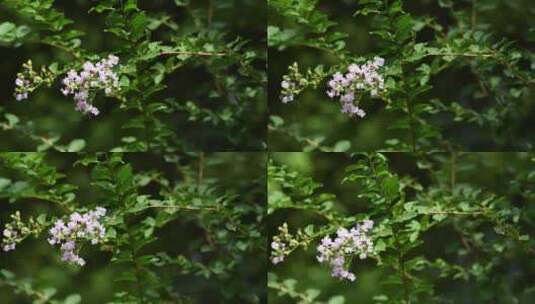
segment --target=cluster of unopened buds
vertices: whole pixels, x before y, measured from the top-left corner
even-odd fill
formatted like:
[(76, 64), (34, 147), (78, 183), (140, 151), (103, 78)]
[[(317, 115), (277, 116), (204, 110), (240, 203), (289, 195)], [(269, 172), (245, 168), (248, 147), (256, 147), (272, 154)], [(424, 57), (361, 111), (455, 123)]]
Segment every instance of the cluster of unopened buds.
[(281, 103), (288, 103), (294, 101), (295, 97), (300, 91), (298, 87), (300, 82), (304, 80), (299, 70), (297, 63), (293, 63), (289, 68), (289, 73), (283, 76), (283, 80), (281, 83)]
[(76, 264), (81, 266), (85, 265), (85, 260), (78, 255), (79, 247), (76, 246), (83, 241), (88, 241), (93, 245), (95, 245), (103, 242), (106, 232), (104, 225), (101, 223), (101, 219), (106, 215), (106, 209), (98, 206), (96, 209), (85, 213), (80, 213), (76, 212), (71, 214), (67, 223), (60, 219), (56, 221), (53, 227), (49, 230), (50, 236), (48, 242), (52, 245), (59, 245), (62, 253), (62, 260), (72, 264)]
[(307, 245), (308, 242), (302, 231), (298, 231), (295, 236), (289, 233), (288, 226), (285, 222), (282, 226), (278, 227), (279, 234), (273, 237), (271, 244), (271, 262), (274, 264), (278, 264), (284, 261), (285, 257), (287, 256), (294, 250), (301, 245)]
[(349, 230), (345, 228), (338, 229), (336, 238), (332, 239), (328, 236), (324, 237), (317, 249), (318, 253), (317, 260), (321, 263), (328, 264), (331, 268), (331, 275), (336, 278), (354, 281), (356, 278), (355, 274), (349, 271), (349, 266), (354, 255), (358, 255), (360, 259), (365, 259), (374, 252), (373, 243), (369, 235), (369, 233), (373, 227), (373, 221), (369, 220), (365, 220)]
[(95, 116), (99, 114), (99, 109), (90, 103), (91, 95), (97, 90), (103, 89), (107, 97), (111, 96), (119, 90), (119, 82), (118, 75), (112, 70), (119, 63), (119, 58), (113, 55), (109, 55), (109, 57), (96, 63), (88, 62), (84, 63), (82, 71), (78, 73), (74, 70), (69, 71), (63, 81), (64, 87), (60, 90), (65, 96), (70, 95), (74, 95), (74, 99), (76, 103), (76, 110), (86, 114), (90, 114)]
[(17, 211), (11, 215), (11, 222), (7, 223), (4, 228), (2, 232), (2, 242), (1, 246), (3, 251), (8, 252), (16, 249), (16, 245), (27, 237), (32, 234), (37, 235), (42, 231), (42, 227), (32, 218), (28, 219), (28, 223), (24, 223), (21, 218), (21, 215), (19, 211)]
[(289, 79), (284, 79), (281, 83), (282, 90), (282, 94), (281, 99), (282, 103), (288, 103), (294, 100), (294, 96), (293, 91), (295, 90), (296, 86), (294, 82), (293, 82)]
[(282, 103), (288, 103), (294, 101), (295, 97), (308, 87), (317, 87), (321, 82), (322, 78), (322, 67), (318, 67), (315, 69), (309, 69), (304, 72), (301, 72), (297, 63), (293, 63), (293, 64), (289, 66), (288, 73), (283, 76), (283, 80), (281, 83), (281, 94), (280, 98)]
[(15, 83), (16, 87), (15, 97), (17, 101), (21, 101), (28, 98), (28, 93), (29, 95), (27, 88), (31, 87), (30, 86), (30, 82), (22, 77), (16, 79)]
[(328, 83), (327, 95), (331, 98), (338, 98), (342, 108), (342, 112), (352, 117), (357, 116), (363, 118), (366, 114), (364, 110), (359, 107), (359, 102), (363, 92), (368, 92), (373, 97), (378, 96), (384, 89), (384, 77), (379, 73), (379, 69), (384, 65), (384, 59), (380, 57), (374, 57), (374, 59), (361, 65), (355, 64), (349, 65), (346, 73), (344, 74), (337, 72)]
[(17, 101), (21, 101), (27, 99), (30, 93), (37, 87), (44, 83), (48, 85), (52, 83), (53, 76), (51, 71), (44, 67), (43, 66), (40, 73), (36, 72), (33, 68), (32, 60), (30, 60), (23, 64), (23, 71), (17, 74), (17, 77), (15, 81), (15, 91), (14, 96)]

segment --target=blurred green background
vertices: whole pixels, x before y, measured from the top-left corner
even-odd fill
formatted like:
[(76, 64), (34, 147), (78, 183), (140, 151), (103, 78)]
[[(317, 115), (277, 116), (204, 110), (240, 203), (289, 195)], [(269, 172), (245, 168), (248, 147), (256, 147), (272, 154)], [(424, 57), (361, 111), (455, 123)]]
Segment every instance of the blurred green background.
[[(66, 97), (61, 94), (59, 81), (51, 88), (40, 88), (26, 100), (22, 102), (16, 102), (13, 96), (15, 76), (27, 59), (32, 59), (36, 68), (56, 62), (66, 63), (73, 58), (57, 49), (37, 43), (28, 43), (18, 48), (10, 48), (0, 45), (0, 108), (19, 117), (22, 123), (32, 121), (38, 135), (59, 134), (63, 136), (61, 143), (68, 144), (73, 138), (84, 138), (87, 143), (86, 151), (107, 151), (121, 144), (121, 138), (132, 134), (131, 130), (126, 130), (121, 128), (134, 114), (119, 110), (119, 103), (115, 100), (100, 96), (94, 101), (101, 112), (97, 118), (89, 118), (75, 111), (72, 96)], [(163, 117), (189, 150), (224, 151), (238, 149), (247, 151), (261, 149), (265, 139), (266, 103), (264, 94), (257, 97), (239, 101), (252, 109), (247, 117), (242, 117), (239, 126), (230, 127), (216, 126), (200, 121), (189, 121), (187, 113), (177, 112)], [(265, 53), (266, 11), (266, 3), (260, 4), (255, 0), (226, 0), (213, 2), (215, 7), (212, 24), (212, 28), (225, 34), (225, 40), (231, 42), (239, 36), (248, 41), (248, 47), (261, 55)], [(167, 76), (164, 82), (168, 88), (154, 97), (155, 99), (176, 98), (177, 102), (184, 104), (188, 101), (192, 101), (201, 107), (216, 111), (230, 100), (209, 98), (210, 93), (214, 90), (213, 77), (203, 65), (187, 65)], [(88, 0), (57, 0), (53, 6), (75, 22), (67, 27), (85, 32), (86, 36), (82, 37), (82, 47), (97, 53), (112, 53), (118, 42), (112, 34), (103, 32), (105, 25), (102, 15), (88, 12), (97, 2)], [(176, 34), (181, 35), (206, 29), (205, 24), (195, 24), (185, 8), (176, 6), (175, 1), (156, 0), (152, 1), (138, 1), (138, 6), (150, 14), (168, 14), (179, 26)], [(21, 136), (17, 133), (0, 131), (0, 151), (35, 151), (34, 145), (27, 136)], [(4, 9), (0, 3), (0, 23), (8, 21), (20, 25), (29, 24), (26, 20)], [(196, 14), (208, 15), (209, 0), (196, 0), (191, 2), (192, 8), (197, 9)], [(167, 37), (159, 31), (153, 34), (153, 41)], [(257, 69), (263, 71), (265, 62), (255, 62)], [(247, 129), (241, 134), (237, 134), (236, 127)]]
[[(64, 298), (71, 294), (81, 294), (83, 303), (101, 304), (112, 300), (113, 294), (125, 287), (129, 291), (132, 285), (127, 282), (115, 282), (124, 265), (119, 266), (110, 264), (111, 255), (107, 252), (99, 251), (97, 247), (85, 246), (80, 255), (88, 262), (84, 267), (72, 267), (61, 261), (59, 248), (49, 245), (44, 234), (38, 239), (30, 237), (17, 246), (16, 250), (6, 253), (0, 250), (0, 269), (6, 269), (14, 273), (18, 279), (29, 279), (35, 288), (43, 288), (52, 287), (57, 289), (58, 298)], [(220, 153), (206, 153), (204, 160), (205, 169), (203, 183), (217, 187), (217, 194), (237, 194), (239, 202), (264, 208), (266, 201), (265, 178), (265, 169), (266, 157), (265, 153)], [(180, 269), (172, 267), (158, 270), (166, 274), (173, 274), (174, 278), (171, 288), (182, 296), (193, 297), (193, 303), (221, 303), (222, 293), (254, 294), (262, 301), (266, 301), (266, 261), (265, 250), (255, 255), (245, 255), (234, 271), (231, 279), (209, 278), (180, 273)], [(198, 251), (198, 247), (205, 241), (204, 227), (199, 226), (186, 214), (154, 234), (159, 239), (142, 250), (144, 254), (162, 252), (167, 252), (170, 256), (183, 255), (193, 261), (206, 262), (212, 258), (216, 258), (225, 252), (223, 247), (219, 247), (222, 252), (211, 252), (209, 258)], [(188, 179), (197, 174), (197, 155), (181, 155), (178, 159), (178, 166), (165, 160), (177, 160), (177, 155), (158, 155), (146, 153), (126, 153), (123, 159), (133, 166), (134, 173), (151, 171), (158, 172), (172, 182), (181, 183), (196, 183), (196, 178)], [(91, 169), (81, 166), (73, 167), (73, 163), (80, 158), (74, 153), (51, 153), (46, 156), (47, 163), (56, 167), (59, 172), (66, 174), (65, 182), (78, 186), (76, 203), (97, 205), (103, 193), (89, 184)], [(64, 214), (55, 206), (43, 201), (32, 199), (23, 199), (11, 204), (7, 198), (0, 198), (0, 228), (9, 219), (9, 215), (20, 210), (24, 221), (31, 215), (47, 214), (60, 216)], [(0, 304), (22, 304), (31, 303), (26, 296), (14, 294), (10, 287), (0, 285)], [(14, 181), (23, 180), (11, 171), (0, 166), (0, 177), (9, 178)], [(159, 186), (150, 184), (144, 188), (147, 194), (155, 197), (159, 196)], [(252, 222), (256, 219), (241, 219)]]
[[(374, 151), (378, 149), (385, 149), (385, 139), (400, 138), (409, 143), (409, 133), (396, 130), (389, 130), (388, 126), (400, 115), (385, 112), (383, 103), (366, 103), (367, 116), (363, 119), (354, 119), (340, 112), (339, 103), (332, 100), (325, 93), (325, 85), (316, 90), (312, 89), (305, 90), (294, 102), (287, 104), (280, 103), (280, 84), (290, 65), (294, 62), (298, 62), (302, 71), (321, 64), (328, 67), (337, 63), (336, 59), (328, 53), (305, 47), (292, 47), (281, 51), (275, 48), (269, 48), (269, 112), (284, 119), (286, 126), (294, 126), (297, 133), (308, 138), (325, 137), (321, 145), (333, 146), (340, 141), (348, 140), (352, 143), (350, 151)], [(452, 115), (446, 114), (435, 115), (430, 121), (436, 126), (440, 126), (444, 138), (466, 147), (466, 151), (529, 151), (535, 142), (533, 122), (535, 118), (535, 92), (532, 85), (530, 91), (515, 102), (519, 112), (504, 122), (504, 126), (511, 129), (494, 135), (487, 127), (480, 127), (475, 124), (452, 122)], [(478, 0), (478, 29), (491, 34), (494, 40), (498, 41), (503, 38), (515, 41), (514, 47), (533, 52), (535, 48), (535, 0)], [(357, 1), (349, 0), (319, 1), (319, 9), (328, 15), (330, 20), (339, 24), (330, 30), (348, 34), (347, 49), (354, 54), (361, 56), (380, 54), (382, 43), (374, 36), (370, 35), (371, 18), (361, 16), (351, 17), (358, 8)], [(447, 104), (454, 101), (458, 102), (462, 105), (479, 111), (490, 103), (497, 103), (490, 97), (473, 99), (472, 93), (479, 85), (466, 63), (463, 67), (447, 69), (432, 79), (429, 84), (433, 86), (432, 90), (419, 98), (425, 101), (434, 98), (439, 98)], [(455, 25), (455, 21), (445, 8), (440, 7), (438, 1), (430, 0), (403, 1), (403, 8), (413, 16), (432, 16), (446, 29)], [(302, 151), (302, 147), (294, 140), (282, 132), (269, 132), (269, 151)], [(268, 22), (285, 30), (294, 29), (296, 25), (283, 18), (273, 10), (268, 10)], [(455, 9), (465, 14), (470, 14), (472, 0), (455, 0)], [(418, 42), (427, 41), (431, 38), (428, 32), (418, 38)], [(522, 68), (534, 70), (527, 61)], [(495, 136), (501, 137), (502, 143), (497, 143)]]
[[(469, 184), (476, 188), (503, 196), (512, 202), (512, 207), (520, 208), (523, 213), (518, 228), (532, 237), (535, 235), (535, 193), (532, 188), (535, 178), (535, 155), (526, 153), (463, 153), (457, 157), (457, 185)], [(316, 259), (316, 244), (312, 243), (307, 250), (300, 249), (291, 254), (283, 263), (269, 266), (269, 271), (276, 274), (280, 281), (291, 278), (297, 280), (296, 290), (304, 292), (308, 288), (322, 291), (318, 300), (324, 301), (336, 295), (343, 295), (346, 299), (345, 303), (375, 303), (372, 299), (375, 295), (397, 293), (396, 287), (382, 284), (390, 270), (378, 267), (372, 259), (355, 262), (351, 268), (358, 278), (354, 283), (332, 279), (329, 268), (318, 263)], [(535, 298), (535, 260), (532, 255), (519, 247), (513, 247), (517, 249), (504, 251), (502, 256), (495, 257), (476, 254), (476, 262), (491, 259), (500, 260), (499, 266), (491, 274), (491, 279), (487, 283), (478, 284), (472, 279), (467, 282), (461, 280), (439, 279), (435, 289), (436, 293), (450, 299), (452, 303), (484, 303), (531, 304)], [(346, 216), (367, 212), (369, 204), (366, 200), (358, 197), (359, 189), (355, 183), (341, 184), (346, 166), (354, 163), (351, 157), (342, 153), (289, 153), (271, 153), (269, 157), (275, 161), (312, 178), (324, 186), (315, 193), (333, 193), (337, 197), (335, 209)], [(384, 153), (389, 160), (390, 169), (401, 176), (410, 175), (425, 187), (439, 182), (448, 184), (449, 155), (436, 153), (432, 154), (393, 153)], [(466, 266), (470, 259), (456, 257), (459, 241), (448, 225), (440, 225), (430, 230), (423, 236), (424, 244), (409, 255), (414, 256), (421, 254), (432, 260), (441, 256), (445, 260)], [(310, 224), (323, 225), (325, 220), (313, 213), (293, 209), (277, 211), (268, 217), (267, 226), (269, 239), (278, 233), (277, 227), (287, 221), (291, 233)], [(278, 297), (273, 290), (269, 290), (269, 304), (293, 303), (286, 297)], [(418, 168), (417, 161), (425, 161), (434, 164), (433, 173)], [(488, 302), (482, 299), (490, 297), (495, 300)], [(407, 200), (413, 199), (412, 193), (408, 193)], [(483, 233), (492, 234), (492, 227)], [(526, 191), (532, 194), (526, 196)]]

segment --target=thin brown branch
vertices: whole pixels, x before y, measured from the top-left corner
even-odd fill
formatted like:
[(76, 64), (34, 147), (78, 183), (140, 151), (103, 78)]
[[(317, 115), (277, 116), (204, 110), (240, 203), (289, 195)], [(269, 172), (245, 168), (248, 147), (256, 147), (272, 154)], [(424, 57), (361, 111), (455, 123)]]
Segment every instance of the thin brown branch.
[(452, 150), (451, 152), (450, 165), (450, 189), (453, 191), (454, 188), (456, 183), (456, 152)]
[(227, 52), (213, 52), (195, 51), (171, 51), (167, 52), (164, 52), (160, 53), (160, 56), (173, 55), (181, 55), (200, 56), (227, 56), (230, 54)]
[(424, 56), (444, 56), (463, 57), (480, 57), (484, 58), (493, 57), (496, 55), (492, 53), (465, 53), (447, 52), (437, 52), (433, 53), (429, 53)]
[(438, 52), (425, 54), (424, 57), (429, 56), (447, 56), (460, 57), (491, 58), (495, 60), (502, 65), (508, 68), (514, 76), (524, 83), (532, 85), (535, 84), (535, 79), (527, 79), (517, 72), (513, 65), (507, 61), (500, 58), (498, 53), (495, 51), (487, 53), (467, 53), (445, 52)]
[(471, 212), (452, 211), (446, 211), (440, 212), (442, 211), (439, 211), (435, 212), (424, 212), (419, 214), (426, 215), (479, 215), (484, 214), (486, 213), (481, 211)]
[(214, 5), (213, 0), (209, 0), (208, 5), (208, 15), (207, 19), (208, 23), (208, 27), (211, 27), (213, 19), (214, 13)]
[(416, 141), (415, 122), (413, 113), (412, 100), (409, 100), (408, 96), (407, 95), (406, 102), (407, 111), (409, 118), (409, 124), (410, 130), (411, 142), (412, 152), (416, 152), (417, 150)]
[(162, 205), (149, 205), (149, 208), (166, 208), (182, 210), (189, 211), (211, 210), (218, 210), (218, 208), (216, 207), (198, 207), (182, 206)]
[(197, 183), (197, 187), (200, 187), (203, 181), (204, 175), (204, 162), (205, 156), (204, 152), (200, 152), (199, 154), (198, 169)]
[(473, 0), (472, 3), (472, 8), (471, 25), (471, 29), (474, 30), (477, 22), (477, 0)]
[(35, 42), (39, 43), (53, 47), (57, 48), (72, 56), (77, 59), (81, 59), (81, 57), (79, 53), (78, 53), (73, 49), (57, 44), (41, 40)]

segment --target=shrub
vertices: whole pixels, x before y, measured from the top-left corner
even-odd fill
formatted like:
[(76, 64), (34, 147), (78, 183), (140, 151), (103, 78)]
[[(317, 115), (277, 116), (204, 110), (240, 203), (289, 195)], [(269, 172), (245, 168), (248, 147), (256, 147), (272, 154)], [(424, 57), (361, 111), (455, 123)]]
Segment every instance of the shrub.
[[(265, 288), (266, 242), (261, 226), (265, 213), (264, 155), (241, 153), (192, 154), (183, 156), (143, 154), (81, 154), (1, 153), (0, 158), (0, 198), (2, 205), (0, 216), (2, 239), (0, 270), (0, 302), (5, 303), (242, 303), (259, 303), (266, 300)], [(235, 169), (234, 165), (245, 167), (246, 162), (248, 170)]]
[(530, 122), (533, 118), (534, 58), (531, 46), (533, 27), (526, 23), (525, 7), (530, 5), (529, 1), (390, 1), (355, 1), (321, 2), (317, 0), (270, 0), (268, 38), (270, 61), (270, 126), (271, 148), (275, 151), (359, 151), (376, 150), (419, 151), (456, 149), (461, 151), (528, 150), (533, 148), (533, 137), (530, 133)]
[[(533, 258), (535, 247), (532, 237), (535, 209), (532, 204), (535, 197), (529, 185), (535, 177), (534, 155), (526, 154), (459, 153), (446, 154), (360, 153), (350, 158), (340, 154), (295, 154), (275, 153), (268, 165), (268, 215), (272, 262), (268, 282), (270, 303), (426, 303), (494, 302), (499, 303), (530, 303), (534, 295), (534, 286), (530, 278), (535, 272)], [(322, 183), (316, 182), (311, 176), (319, 178)]]
[(264, 144), (265, 85), (266, 81), (265, 65), (266, 51), (264, 46), (265, 26), (258, 17), (265, 15), (252, 0), (192, 1), (159, 1), (145, 2), (134, 0), (78, 1), (74, 2), (42, 0), (7, 0), (0, 3), (0, 49), (4, 71), (2, 81), (11, 84), (2, 97), (5, 101), (0, 109), (0, 131), (5, 139), (0, 146), (3, 150), (36, 150), (79, 151), (85, 148), (91, 151), (165, 151), (211, 149), (260, 150)]

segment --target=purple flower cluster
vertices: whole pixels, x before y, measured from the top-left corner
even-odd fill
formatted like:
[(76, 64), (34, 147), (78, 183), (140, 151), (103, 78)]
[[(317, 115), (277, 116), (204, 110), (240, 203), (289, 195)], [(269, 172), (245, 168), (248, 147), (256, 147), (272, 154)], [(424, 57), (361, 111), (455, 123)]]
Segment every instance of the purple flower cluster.
[(92, 90), (99, 89), (103, 89), (108, 97), (119, 89), (119, 80), (117, 74), (113, 71), (113, 67), (117, 65), (119, 61), (119, 58), (111, 54), (107, 59), (103, 59), (95, 64), (91, 62), (87, 62), (83, 65), (83, 69), (79, 74), (74, 70), (70, 70), (67, 75), (63, 80), (64, 87), (61, 91), (65, 96), (72, 94), (76, 103), (76, 110), (86, 114), (99, 115), (99, 110), (88, 101)]
[(18, 75), (20, 76), (15, 80), (16, 90), (15, 97), (17, 101), (21, 101), (28, 98), (28, 89), (27, 89), (30, 85), (30, 81), (25, 79), (24, 79), (22, 75)]
[(3, 237), (2, 247), (3, 251), (7, 252), (13, 250), (15, 250), (18, 236), (18, 234), (17, 230), (15, 230), (9, 227), (6, 227), (3, 231)]
[(352, 256), (358, 254), (361, 259), (365, 259), (369, 255), (373, 253), (373, 244), (371, 239), (368, 234), (373, 227), (373, 221), (369, 220), (364, 220), (362, 224), (358, 224), (350, 230), (343, 228), (338, 229), (337, 236), (334, 240), (327, 236), (322, 239), (321, 243), (317, 248), (319, 254), (316, 259), (321, 263), (327, 263), (331, 268), (331, 273), (333, 277), (341, 279), (346, 279), (353, 282), (356, 278), (355, 274), (347, 270)]
[(331, 98), (338, 98), (341, 104), (342, 112), (352, 117), (357, 116), (362, 118), (367, 114), (358, 106), (359, 100), (359, 91), (364, 92), (369, 92), (372, 97), (378, 96), (379, 92), (384, 90), (384, 80), (383, 76), (379, 74), (379, 70), (384, 64), (384, 59), (376, 56), (373, 61), (369, 61), (363, 65), (351, 64), (346, 74), (338, 73), (334, 74), (332, 79), (328, 83), (329, 89), (326, 94)]
[(295, 97), (294, 98), (294, 93), (293, 93), (296, 88), (296, 84), (294, 83), (289, 79), (284, 79), (281, 83), (282, 92), (281, 99), (282, 103), (287, 103), (293, 101)]
[(278, 264), (284, 261), (285, 257), (285, 252), (287, 249), (287, 247), (285, 243), (278, 240), (274, 240), (271, 244), (272, 252), (271, 262), (274, 264)]
[(62, 260), (70, 263), (77, 264), (81, 266), (85, 265), (85, 260), (77, 254), (77, 242), (86, 240), (90, 241), (93, 246), (102, 242), (105, 236), (106, 231), (104, 226), (99, 220), (106, 215), (106, 209), (98, 206), (96, 209), (82, 214), (76, 212), (71, 214), (67, 223), (60, 219), (56, 221), (54, 225), (49, 231), (51, 236), (47, 241), (52, 245), (59, 245), (62, 253)]

